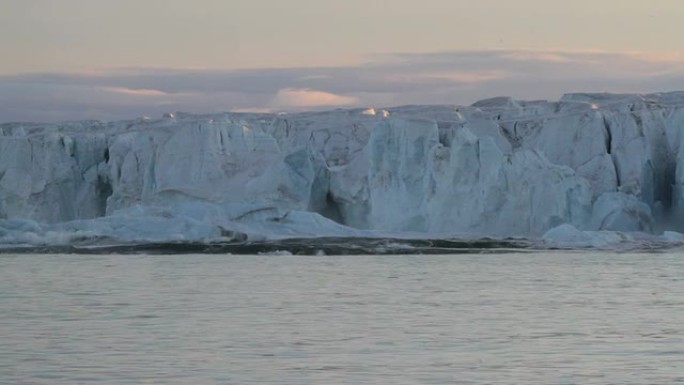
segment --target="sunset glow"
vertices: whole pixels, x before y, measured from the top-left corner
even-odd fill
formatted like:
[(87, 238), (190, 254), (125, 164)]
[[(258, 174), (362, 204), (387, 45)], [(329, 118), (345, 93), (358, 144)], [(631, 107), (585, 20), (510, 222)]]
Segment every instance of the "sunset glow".
[[(565, 92), (653, 92), (684, 88), (684, 59), (681, 43), (684, 2), (677, 0), (622, 0), (555, 2), (544, 0), (519, 0), (514, 3), (497, 0), (432, 0), (420, 3), (410, 0), (386, 2), (348, 1), (204, 0), (191, 3), (183, 0), (115, 1), (70, 0), (0, 1), (0, 46), (4, 47), (0, 68), (0, 117), (4, 120), (57, 120), (65, 118), (117, 118), (158, 114), (163, 107), (194, 111), (262, 111), (302, 109), (306, 107), (409, 104), (466, 104), (491, 95), (508, 95), (518, 98), (556, 98)], [(108, 106), (115, 98), (120, 107), (114, 110)]]

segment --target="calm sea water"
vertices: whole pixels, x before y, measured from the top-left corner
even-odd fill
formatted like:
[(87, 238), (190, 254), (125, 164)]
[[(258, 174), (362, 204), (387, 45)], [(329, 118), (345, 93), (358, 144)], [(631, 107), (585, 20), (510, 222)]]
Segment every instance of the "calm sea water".
[(139, 255), (0, 255), (0, 384), (543, 384), (684, 384), (684, 254), (535, 253), (521, 254), (445, 256), (293, 256)]

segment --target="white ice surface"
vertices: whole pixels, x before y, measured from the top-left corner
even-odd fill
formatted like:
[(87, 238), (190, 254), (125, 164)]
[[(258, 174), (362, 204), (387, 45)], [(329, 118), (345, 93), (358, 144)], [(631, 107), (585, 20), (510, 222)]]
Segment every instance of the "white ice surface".
[[(169, 114), (158, 120), (143, 119), (108, 123), (89, 121), (56, 124), (10, 123), (0, 125), (0, 244), (65, 244), (99, 238), (129, 242), (226, 239), (239, 235), (260, 239), (308, 236), (360, 236), (409, 233), (430, 235), (521, 236), (560, 239), (558, 234), (570, 234), (594, 245), (612, 234), (671, 232), (664, 239), (681, 230), (684, 202), (684, 93), (639, 95), (570, 94), (555, 102), (493, 98), (467, 106), (410, 106), (382, 109), (362, 109), (275, 115), (226, 113), (209, 115)], [(570, 226), (580, 233), (558, 230)], [(600, 237), (584, 231), (600, 231)]]

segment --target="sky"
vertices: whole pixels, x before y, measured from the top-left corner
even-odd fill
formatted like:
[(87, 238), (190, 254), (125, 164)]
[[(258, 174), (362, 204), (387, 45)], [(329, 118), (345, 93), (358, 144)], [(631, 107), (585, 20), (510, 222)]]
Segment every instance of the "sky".
[(165, 112), (275, 111), (364, 106), (387, 106), (407, 104), (469, 104), (483, 98), (504, 95), (522, 99), (556, 99), (566, 92), (650, 92), (684, 90), (684, 0), (669, 0), (241, 0), (0, 0), (0, 122), (93, 119), (110, 120), (160, 115)]

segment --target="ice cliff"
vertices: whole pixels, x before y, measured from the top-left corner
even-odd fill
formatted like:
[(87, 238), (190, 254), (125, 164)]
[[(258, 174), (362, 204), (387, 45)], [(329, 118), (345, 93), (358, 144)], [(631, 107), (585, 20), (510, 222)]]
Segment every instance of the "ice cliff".
[(382, 110), (362, 109), (286, 114), (227, 113), (210, 115), (168, 114), (159, 120), (144, 119), (108, 123), (91, 121), (56, 124), (8, 123), (0, 125), (0, 243), (68, 242), (99, 237), (124, 241), (210, 239), (225, 237), (354, 236), (376, 232), (444, 235), (539, 236), (556, 227), (595, 231), (658, 232), (681, 229), (684, 217), (684, 92), (643, 95), (569, 94), (556, 101), (521, 101), (497, 97), (466, 106), (406, 106)]

